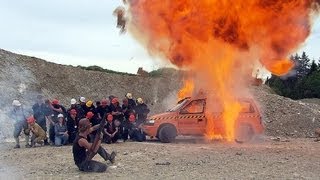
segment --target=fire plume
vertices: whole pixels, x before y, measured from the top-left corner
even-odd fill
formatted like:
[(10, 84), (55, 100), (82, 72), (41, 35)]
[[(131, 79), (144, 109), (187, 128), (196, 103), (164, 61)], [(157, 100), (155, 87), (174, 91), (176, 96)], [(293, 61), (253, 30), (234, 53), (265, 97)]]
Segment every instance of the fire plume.
[(190, 97), (192, 94), (194, 90), (194, 84), (192, 80), (190, 79), (188, 79), (184, 81), (184, 87), (183, 85), (182, 89), (179, 90), (178, 95), (178, 99), (180, 100), (186, 97)]
[[(204, 0), (127, 0), (128, 12), (128, 31), (143, 44), (151, 55), (158, 56), (168, 60), (175, 65), (182, 68), (188, 68), (197, 74), (197, 86), (193, 89), (200, 89), (213, 90), (223, 107), (222, 118), (225, 122), (224, 139), (234, 140), (235, 123), (241, 108), (237, 100), (238, 95), (248, 87), (248, 74), (255, 62), (259, 61), (269, 70), (278, 75), (287, 73), (294, 65), (288, 61), (280, 59), (287, 59), (306, 39), (310, 33), (311, 23), (311, 16), (313, 9), (318, 7), (319, 0)], [(207, 132), (208, 137), (216, 137), (220, 135), (215, 132)]]

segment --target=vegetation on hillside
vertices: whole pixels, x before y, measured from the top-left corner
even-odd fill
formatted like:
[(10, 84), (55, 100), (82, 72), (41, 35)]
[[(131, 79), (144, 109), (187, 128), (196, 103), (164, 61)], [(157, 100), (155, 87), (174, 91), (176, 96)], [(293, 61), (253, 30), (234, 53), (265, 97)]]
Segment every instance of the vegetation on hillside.
[(99, 66), (93, 65), (95, 66), (87, 66), (89, 67), (82, 66), (78, 65), (80, 66), (76, 66), (78, 67), (85, 70), (97, 71), (102, 72), (115, 74), (126, 75), (133, 76), (137, 76), (134, 74), (128, 73), (115, 71), (107, 69), (105, 69)]
[(277, 94), (288, 97), (293, 99), (314, 98), (320, 98), (320, 66), (319, 59), (317, 64), (315, 60), (311, 60), (304, 51), (301, 55), (297, 54), (291, 57), (291, 60), (295, 63), (295, 67), (292, 71), (293, 75), (289, 76), (283, 76), (281, 77), (273, 75), (271, 78), (267, 80), (266, 84), (270, 86)]

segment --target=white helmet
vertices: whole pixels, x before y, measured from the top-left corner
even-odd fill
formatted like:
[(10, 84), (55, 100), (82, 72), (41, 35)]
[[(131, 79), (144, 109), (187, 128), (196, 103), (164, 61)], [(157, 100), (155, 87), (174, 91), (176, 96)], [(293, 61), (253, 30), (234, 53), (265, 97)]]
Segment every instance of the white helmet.
[(16, 100), (13, 100), (12, 105), (15, 106), (21, 106), (21, 105), (20, 101)]
[(71, 99), (70, 103), (71, 101), (71, 105), (73, 105), (77, 103), (76, 99), (72, 98), (74, 99)]
[(62, 114), (58, 114), (57, 118), (58, 117), (59, 118), (63, 118), (65, 116)]
[(80, 102), (86, 102), (86, 101), (85, 97), (80, 97)]
[(126, 96), (128, 99), (132, 99), (132, 94), (131, 93), (127, 93)]
[(141, 98), (137, 98), (137, 103), (139, 104), (143, 104), (143, 99)]

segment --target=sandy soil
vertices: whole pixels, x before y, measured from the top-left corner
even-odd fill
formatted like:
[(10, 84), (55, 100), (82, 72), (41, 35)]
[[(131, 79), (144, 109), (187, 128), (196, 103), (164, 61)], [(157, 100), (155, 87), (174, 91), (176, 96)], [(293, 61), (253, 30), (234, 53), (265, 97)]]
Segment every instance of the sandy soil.
[[(320, 165), (320, 143), (312, 141), (314, 139), (288, 139), (277, 141), (271, 140), (271, 137), (267, 137), (260, 142), (252, 144), (241, 144), (221, 142), (212, 142), (208, 143), (201, 139), (180, 138), (176, 143), (170, 144), (163, 144), (156, 141), (150, 141), (141, 143), (135, 142), (128, 142), (109, 145), (103, 144), (103, 146), (109, 150), (114, 150), (118, 152), (117, 161), (114, 165), (107, 163), (109, 166), (107, 172), (103, 173), (84, 173), (79, 171), (74, 164), (70, 146), (58, 147), (45, 146), (45, 147), (13, 149), (13, 143), (5, 143), (0, 145), (0, 179), (6, 178), (15, 179), (85, 179), (89, 178), (102, 179), (198, 179), (319, 179)], [(94, 159), (104, 161), (97, 155)]]

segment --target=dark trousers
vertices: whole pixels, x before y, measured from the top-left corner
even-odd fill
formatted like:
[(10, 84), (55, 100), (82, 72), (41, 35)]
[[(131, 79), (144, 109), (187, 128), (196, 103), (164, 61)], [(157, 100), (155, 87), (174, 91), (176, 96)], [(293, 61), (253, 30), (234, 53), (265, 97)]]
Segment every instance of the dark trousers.
[[(97, 161), (91, 160), (87, 160), (85, 161), (79, 165), (78, 166), (78, 167), (80, 171), (89, 172), (105, 172), (107, 168), (107, 165), (103, 163)], [(108, 158), (109, 154), (105, 151), (107, 150), (104, 149), (100, 146), (97, 152), (104, 160), (108, 160), (109, 156)]]
[(55, 138), (54, 125), (50, 124), (49, 131), (49, 138), (50, 142), (54, 143), (55, 142)]
[(108, 144), (114, 143), (118, 141), (117, 140), (120, 138), (120, 134), (118, 133), (117, 133), (113, 136), (115, 137), (111, 137), (106, 134), (104, 136), (104, 142)]
[(71, 132), (73, 133), (69, 133), (69, 143), (73, 143), (76, 137), (77, 133), (78, 132)]
[(46, 132), (47, 132), (46, 120), (44, 119), (45, 120), (37, 121), (37, 122), (40, 127)]

